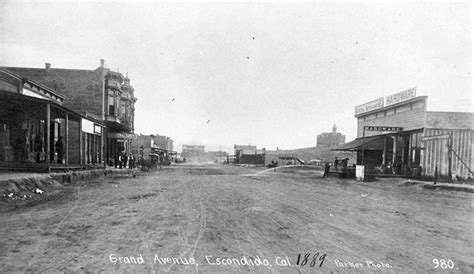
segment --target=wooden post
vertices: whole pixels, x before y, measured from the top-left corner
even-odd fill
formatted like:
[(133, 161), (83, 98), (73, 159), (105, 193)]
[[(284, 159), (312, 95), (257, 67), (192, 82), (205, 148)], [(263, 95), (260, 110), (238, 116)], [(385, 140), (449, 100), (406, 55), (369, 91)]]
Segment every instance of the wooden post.
[(69, 153), (68, 138), (69, 140), (69, 130), (68, 113), (66, 113), (65, 116), (65, 165), (68, 165)]
[(104, 127), (101, 127), (101, 158), (100, 156), (101, 162), (102, 160), (104, 164), (104, 168), (106, 168), (109, 156), (107, 152), (108, 144)]
[(51, 123), (50, 106), (49, 102), (47, 105), (46, 103), (46, 153), (45, 157), (48, 169), (49, 172), (49, 167), (51, 159), (50, 155), (51, 149), (50, 131)]
[(363, 137), (361, 148), (362, 146), (362, 156), (361, 165), (364, 165), (365, 157), (365, 150), (363, 146), (364, 146), (365, 138), (365, 132), (366, 126), (363, 126), (363, 134), (362, 139)]
[(451, 132), (447, 141), (448, 153), (448, 172), (449, 180), (451, 183), (452, 179), (452, 143)]
[(392, 162), (392, 167), (394, 167), (396, 156), (396, 151), (397, 147), (396, 145), (397, 141), (397, 137), (395, 136), (391, 136), (393, 139), (393, 147)]
[(382, 164), (385, 168), (386, 162), (386, 138), (388, 137), (384, 136), (383, 154), (382, 155)]
[(79, 153), (80, 151), (79, 159), (79, 164), (82, 165), (83, 163), (83, 141), (82, 134), (82, 118), (80, 118), (79, 123)]

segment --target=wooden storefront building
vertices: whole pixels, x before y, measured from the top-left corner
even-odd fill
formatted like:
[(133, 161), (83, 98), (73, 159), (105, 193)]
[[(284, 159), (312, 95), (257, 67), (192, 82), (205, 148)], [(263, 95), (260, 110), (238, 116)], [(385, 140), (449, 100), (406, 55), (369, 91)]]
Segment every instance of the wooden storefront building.
[(416, 96), (416, 87), (386, 97), (378, 99), (356, 107), (355, 114), (358, 125), (357, 138), (333, 150), (350, 151), (357, 151), (357, 164), (365, 166), (366, 173), (380, 173), (419, 176), (436, 176), (440, 177), (465, 179), (473, 177), (474, 162), (473, 158), (474, 124), (474, 113), (446, 112), (439, 112), (427, 111), (427, 96)]
[(41, 172), (57, 171), (69, 169), (81, 169), (99, 166), (103, 159), (102, 145), (103, 124), (92, 119), (79, 114), (63, 106), (64, 97), (48, 87), (5, 70), (0, 70), (0, 170), (36, 171)]

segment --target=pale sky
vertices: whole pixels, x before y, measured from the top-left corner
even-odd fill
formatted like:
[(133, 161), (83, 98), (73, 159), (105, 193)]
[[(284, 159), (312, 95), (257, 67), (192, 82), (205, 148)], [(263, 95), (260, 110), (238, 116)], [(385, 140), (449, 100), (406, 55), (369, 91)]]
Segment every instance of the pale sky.
[(89, 3), (69, 2), (17, 2), (0, 0), (0, 66), (41, 67), (48, 61), (55, 68), (96, 69), (104, 58), (106, 66), (124, 74), (128, 72), (138, 100), (136, 104), (135, 133), (167, 135), (175, 141), (175, 149), (181, 151), (181, 144), (204, 144), (208, 150), (229, 149), (235, 144), (252, 144), (269, 149), (291, 149), (315, 146), (317, 133), (330, 132), (334, 122), (349, 142), (357, 136), (354, 106), (416, 86), (418, 95), (428, 95), (428, 110), (472, 112), (472, 6), (468, 3), (428, 2), (364, 2), (312, 2), (308, 3), (280, 2), (195, 2), (183, 3), (147, 2), (143, 3), (106, 1)]

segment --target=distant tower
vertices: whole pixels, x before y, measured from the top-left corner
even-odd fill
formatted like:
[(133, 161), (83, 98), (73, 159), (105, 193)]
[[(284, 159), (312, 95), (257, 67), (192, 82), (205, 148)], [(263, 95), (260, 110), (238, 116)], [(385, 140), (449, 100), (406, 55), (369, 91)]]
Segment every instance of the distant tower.
[(345, 135), (341, 134), (342, 133), (337, 132), (337, 127), (335, 123), (334, 123), (332, 128), (332, 132), (324, 132), (318, 135), (317, 134), (317, 139), (316, 146), (321, 147), (336, 147), (340, 145), (345, 143)]

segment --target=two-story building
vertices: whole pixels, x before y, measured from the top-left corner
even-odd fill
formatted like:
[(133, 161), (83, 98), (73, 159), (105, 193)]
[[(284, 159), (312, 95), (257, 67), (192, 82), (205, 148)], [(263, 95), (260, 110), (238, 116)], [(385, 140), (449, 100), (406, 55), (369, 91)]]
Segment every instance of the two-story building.
[(173, 141), (170, 137), (164, 136), (158, 134), (154, 135), (147, 135), (139, 134), (132, 142), (132, 153), (137, 157), (142, 157), (147, 158), (152, 153), (153, 149), (160, 149), (165, 150), (171, 152), (173, 151)]
[(106, 99), (105, 121), (107, 128), (107, 158), (109, 162), (119, 153), (132, 154), (132, 143), (136, 136), (134, 133), (134, 120), (135, 106), (136, 99), (134, 95), (134, 90), (130, 83), (128, 76), (124, 77), (121, 73), (110, 71), (108, 71), (104, 80)]
[(408, 175), (423, 175), (428, 176), (468, 178), (473, 177), (474, 161), (474, 113), (446, 112), (427, 111), (427, 96), (416, 96), (416, 87), (392, 95), (369, 102), (355, 107), (355, 116), (357, 120), (357, 139), (341, 146), (334, 150), (353, 151), (357, 152), (357, 164), (365, 166), (367, 172), (378, 172)]
[(341, 145), (345, 143), (345, 135), (339, 132), (337, 132), (337, 127), (334, 123), (332, 130), (332, 132), (324, 132), (318, 135), (317, 134), (317, 139), (316, 146), (323, 147), (336, 147)]
[(6, 70), (0, 69), (0, 169), (7, 170), (44, 171), (87, 168), (101, 163), (100, 147), (95, 140), (101, 140), (104, 126), (102, 122), (82, 115), (64, 106), (65, 97), (49, 87)]
[[(91, 160), (98, 157), (103, 164), (106, 160), (111, 164), (115, 155), (122, 152), (130, 153), (131, 147), (131, 141), (136, 137), (133, 133), (134, 127), (134, 105), (136, 101), (133, 88), (130, 84), (130, 79), (105, 67), (103, 58), (99, 67), (94, 70), (74, 69), (52, 68), (50, 63), (46, 63), (44, 68), (7, 67), (3, 68), (22, 77), (33, 80), (50, 88), (65, 97), (63, 105), (68, 108), (92, 120), (99, 121), (106, 124), (106, 132), (101, 132), (100, 136), (93, 133), (99, 128), (89, 130), (91, 135), (86, 136), (85, 143), (94, 148), (98, 155), (90, 156)], [(92, 124), (87, 124), (86, 127), (90, 128)]]

